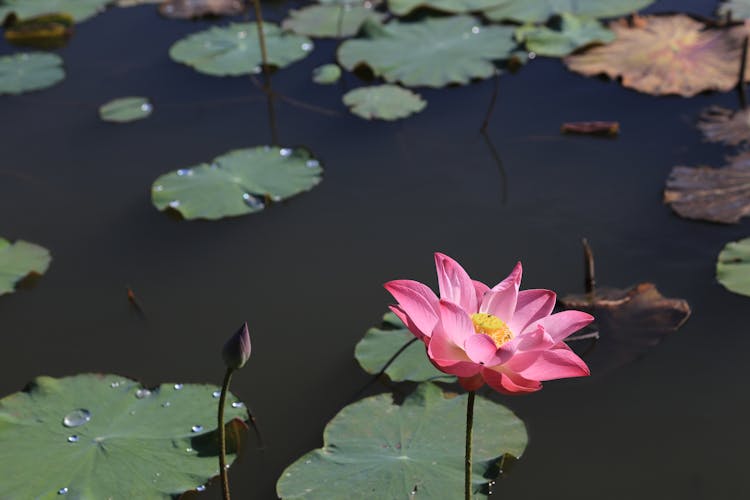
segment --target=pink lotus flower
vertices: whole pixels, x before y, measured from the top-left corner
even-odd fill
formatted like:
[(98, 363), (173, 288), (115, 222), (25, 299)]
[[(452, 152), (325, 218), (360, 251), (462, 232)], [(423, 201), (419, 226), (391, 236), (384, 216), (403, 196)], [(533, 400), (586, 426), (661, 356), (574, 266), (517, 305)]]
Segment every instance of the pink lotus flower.
[(588, 367), (562, 340), (592, 322), (594, 318), (586, 313), (573, 310), (552, 314), (557, 295), (552, 291), (539, 289), (519, 291), (523, 266), (519, 262), (508, 277), (491, 289), (481, 282), (473, 281), (458, 263), (446, 255), (436, 252), (435, 257), (439, 284), (440, 299), (426, 285), (412, 280), (394, 280), (383, 285), (399, 303), (391, 308), (413, 334), (425, 343), (429, 360), (441, 371), (458, 377), (461, 384), (466, 390), (474, 391), (486, 383), (494, 389), (505, 394), (519, 394), (533, 392), (542, 388), (542, 381), (590, 375)]

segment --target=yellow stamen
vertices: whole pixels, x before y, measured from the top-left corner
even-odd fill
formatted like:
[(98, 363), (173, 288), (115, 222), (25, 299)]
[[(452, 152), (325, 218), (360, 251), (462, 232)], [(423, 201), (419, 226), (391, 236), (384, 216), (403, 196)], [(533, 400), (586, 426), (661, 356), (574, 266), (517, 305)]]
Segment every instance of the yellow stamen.
[(495, 343), (499, 347), (512, 339), (514, 335), (506, 323), (496, 316), (486, 313), (474, 313), (471, 317), (474, 327), (476, 333), (488, 335)]

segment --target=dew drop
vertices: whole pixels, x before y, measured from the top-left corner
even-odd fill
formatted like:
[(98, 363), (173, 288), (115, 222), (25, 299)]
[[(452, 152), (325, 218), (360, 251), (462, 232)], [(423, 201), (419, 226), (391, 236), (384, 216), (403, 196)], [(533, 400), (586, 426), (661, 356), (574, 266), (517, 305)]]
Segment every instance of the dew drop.
[[(244, 193), (242, 197), (246, 205), (252, 208), (257, 209), (261, 209), (265, 207), (263, 201), (253, 196), (248, 193)], [(220, 396), (215, 395), (218, 391), (213, 393), (215, 398)]]
[(180, 206), (180, 201), (178, 200), (173, 200), (168, 203), (169, 207), (174, 208), (176, 208)]
[(135, 397), (139, 399), (147, 398), (148, 397), (152, 394), (150, 390), (146, 389), (138, 389), (135, 394)]
[(140, 107), (141, 111), (145, 113), (149, 113), (151, 112), (153, 108), (151, 104), (149, 103), (143, 103)]
[(191, 427), (191, 431), (195, 433), (203, 431), (203, 426), (201, 425), (195, 425)]
[(194, 451), (193, 449), (189, 447), (188, 449), (187, 447), (185, 451), (188, 453), (192, 453)]
[[(222, 392), (217, 390), (212, 392), (212, 397), (215, 398), (219, 398)], [(243, 198), (245, 198), (244, 196), (243, 194)]]
[(304, 43), (301, 45), (301, 49), (306, 52), (312, 50), (313, 46), (311, 43)]
[(531, 51), (528, 54), (528, 58), (531, 60), (535, 59), (537, 56), (537, 54), (535, 52)]
[(254, 74), (259, 74), (262, 72), (262, 68), (260, 66), (256, 66), (250, 71)]
[(479, 34), (481, 30), (480, 29), (478, 26), (475, 26), (471, 28), (471, 32), (474, 34)]
[(307, 464), (311, 464), (312, 462), (312, 460), (307, 460), (303, 463)]
[(243, 39), (247, 37), (247, 32), (245, 31), (241, 31), (237, 33), (238, 38)]
[(178, 384), (174, 384), (173, 388), (175, 389), (173, 390), (180, 390), (185, 386), (181, 383), (176, 383)]
[(276, 202), (280, 202), (282, 199), (282, 197), (277, 195), (273, 195), (270, 197), (272, 201)]
[(63, 425), (66, 427), (77, 427), (83, 425), (91, 420), (91, 414), (88, 410), (84, 409), (78, 409), (72, 411), (66, 415), (63, 420)]
[(230, 405), (234, 408), (242, 408), (245, 406), (244, 403), (237, 401), (239, 402), (234, 402)]
[(79, 436), (75, 435), (72, 435), (67, 438), (67, 442), (74, 443), (79, 441)]
[[(116, 388), (120, 386), (120, 382), (118, 381), (114, 381), (116, 382), (113, 382), (109, 385), (113, 388)], [(157, 188), (160, 187), (162, 186), (157, 186)]]
[(66, 487), (62, 487), (64, 488), (60, 488), (57, 493), (59, 495), (67, 495), (69, 491), (70, 490)]
[(189, 176), (193, 175), (193, 171), (190, 169), (181, 169), (177, 170), (177, 175), (180, 176)]
[(166, 408), (171, 406), (171, 403), (168, 401), (165, 402), (161, 404), (162, 407)]
[(206, 490), (206, 486), (204, 485), (200, 485), (194, 489), (198, 492), (202, 492)]
[(163, 191), (163, 189), (164, 189), (162, 185), (158, 185), (154, 187), (154, 191), (159, 192)]
[(279, 152), (282, 157), (288, 157), (291, 155), (292, 151), (291, 149), (287, 148), (281, 148), (279, 151)]
[(306, 166), (309, 168), (315, 168), (319, 167), (320, 164), (318, 160), (313, 159), (306, 161)]

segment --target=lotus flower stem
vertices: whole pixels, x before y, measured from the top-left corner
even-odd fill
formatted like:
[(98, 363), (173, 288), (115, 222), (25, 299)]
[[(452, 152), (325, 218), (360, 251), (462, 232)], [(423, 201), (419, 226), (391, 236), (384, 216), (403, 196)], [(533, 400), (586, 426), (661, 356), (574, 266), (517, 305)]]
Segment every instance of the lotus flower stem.
[(219, 400), (218, 417), (219, 447), (219, 459), (222, 494), (224, 500), (230, 500), (230, 494), (227, 469), (226, 464), (226, 439), (224, 421), (224, 410), (228, 389), (234, 369), (228, 367), (224, 377), (224, 379)]
[(746, 108), (745, 86), (746, 74), (746, 65), (747, 61), (748, 49), (749, 38), (745, 36), (743, 43), (741, 55), (741, 59), (738, 79), (737, 88), (740, 98), (741, 105), (742, 109)]
[(595, 266), (593, 252), (587, 239), (583, 237), (582, 241), (584, 261), (585, 277), (584, 285), (586, 294), (593, 298), (595, 291), (596, 284), (595, 273)]
[(267, 74), (268, 68), (268, 61), (263, 24), (262, 11), (261, 7), (260, 0), (253, 0), (253, 2), (255, 13), (259, 42), (264, 73)]
[(467, 408), (466, 425), (465, 461), (465, 500), (471, 500), (472, 494), (471, 478), (472, 474), (472, 442), (473, 420), (473, 415), (475, 395), (475, 391), (470, 391), (468, 394)]

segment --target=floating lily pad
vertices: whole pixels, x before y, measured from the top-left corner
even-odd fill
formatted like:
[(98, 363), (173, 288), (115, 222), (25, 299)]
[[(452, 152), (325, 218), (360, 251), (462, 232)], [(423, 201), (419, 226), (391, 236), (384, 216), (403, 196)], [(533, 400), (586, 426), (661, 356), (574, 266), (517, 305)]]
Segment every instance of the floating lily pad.
[(386, 84), (377, 86), (357, 88), (346, 93), (343, 97), (343, 101), (350, 109), (352, 113), (367, 120), (378, 119), (391, 121), (406, 117), (423, 110), (428, 105), (418, 94), (395, 85)]
[(525, 25), (518, 28), (515, 34), (518, 41), (525, 44), (528, 50), (532, 51), (539, 55), (553, 57), (563, 57), (581, 47), (593, 44), (609, 43), (615, 39), (614, 33), (605, 27), (596, 19), (579, 17), (565, 13), (558, 18), (553, 27), (530, 25)]
[(147, 4), (160, 4), (165, 0), (117, 0), (115, 3), (116, 6), (121, 7), (129, 7)]
[(66, 76), (62, 67), (63, 62), (61, 58), (55, 54), (35, 53), (20, 53), (12, 55), (0, 57), (0, 94), (18, 94), (30, 91), (43, 89), (52, 86), (62, 80)]
[[(262, 58), (258, 42), (257, 23), (233, 23), (225, 27), (214, 27), (188, 36), (172, 45), (169, 52), (172, 59), (192, 67), (199, 72), (217, 76), (235, 76), (261, 72)], [(281, 68), (306, 57), (313, 48), (311, 40), (305, 37), (285, 33), (274, 23), (264, 23), (264, 31), (269, 64)]]
[[(324, 447), (304, 455), (283, 472), (277, 484), (277, 494), (283, 499), (299, 498), (320, 499), (384, 498), (392, 499), (418, 497), (433, 499), (449, 499), (464, 498), (464, 436), (467, 395), (447, 398), (437, 386), (428, 383), (420, 385), (400, 406), (393, 405), (390, 395), (385, 394), (367, 398), (346, 407), (325, 427)], [(526, 447), (527, 437), (524, 423), (505, 407), (478, 396), (475, 401), (472, 481), (476, 498), (486, 498), (488, 482), (496, 476), (498, 463), (506, 454), (518, 458)]]
[(76, 22), (81, 22), (103, 11), (107, 4), (111, 3), (111, 0), (0, 0), (0, 24), (9, 14), (14, 14), (20, 19), (25, 19), (46, 14), (64, 13), (72, 16)]
[(448, 382), (455, 381), (455, 377), (446, 374), (436, 369), (429, 361), (425, 351), (425, 345), (421, 341), (411, 342), (415, 337), (394, 313), (388, 312), (383, 317), (383, 328), (371, 328), (357, 344), (355, 350), (355, 357), (363, 369), (369, 374), (378, 374), (387, 365), (384, 373), (394, 382), (410, 381), (417, 382), (436, 380)]
[(146, 118), (152, 113), (153, 107), (147, 98), (141, 97), (126, 97), (113, 100), (99, 107), (99, 114), (101, 119), (105, 121), (123, 123)]
[(241, 14), (245, 9), (242, 0), (166, 0), (159, 5), (159, 10), (162, 15), (169, 18), (184, 19), (198, 18), (208, 16), (228, 16)]
[(49, 14), (34, 17), (15, 22), (6, 27), (4, 35), (9, 42), (15, 45), (26, 46), (44, 49), (54, 49), (65, 45), (73, 32), (74, 19), (68, 14)]
[(750, 18), (750, 0), (727, 0), (719, 4), (717, 15), (724, 17), (731, 12), (731, 14), (733, 19), (746, 19)]
[(750, 238), (746, 238), (736, 242), (728, 243), (719, 254), (717, 262), (717, 280), (730, 291), (746, 296), (750, 296)]
[(739, 110), (735, 111), (716, 106), (712, 106), (703, 112), (697, 126), (702, 132), (706, 140), (712, 142), (720, 142), (729, 145), (735, 146), (744, 143), (750, 143), (750, 110)]
[(38, 245), (21, 240), (18, 240), (12, 244), (7, 240), (0, 238), (0, 295), (12, 292), (19, 281), (31, 274), (35, 274), (40, 275), (45, 273), (51, 260), (51, 257), (47, 249)]
[[(211, 385), (167, 384), (149, 390), (132, 380), (115, 375), (84, 374), (58, 379), (43, 377), (36, 378), (26, 390), (0, 399), (0, 468), (4, 472), (0, 485), (0, 498), (57, 498), (58, 494), (76, 498), (99, 498), (166, 499), (200, 486), (218, 473), (218, 449), (216, 431), (217, 398), (211, 394), (219, 388)], [(237, 399), (229, 395), (225, 419), (248, 419), (245, 406), (231, 405)], [(238, 426), (232, 425), (230, 435), (240, 432)]]
[(729, 165), (722, 168), (677, 166), (673, 168), (667, 181), (664, 193), (664, 202), (671, 205), (672, 209), (682, 217), (720, 223), (738, 223), (741, 218), (750, 214), (750, 153), (745, 152), (732, 159)]
[(282, 28), (300, 35), (305, 35), (315, 37), (324, 37), (337, 38), (355, 35), (367, 20), (378, 23), (384, 19), (385, 15), (363, 5), (332, 5), (312, 5), (299, 10), (290, 10), (288, 18), (282, 22)]
[(496, 72), (493, 60), (509, 59), (516, 45), (513, 36), (513, 28), (497, 26), (482, 26), (478, 19), (470, 16), (454, 16), (443, 18), (430, 18), (414, 23), (391, 22), (378, 28), (366, 23), (364, 28), (368, 35), (367, 39), (348, 40), (342, 44), (338, 52), (339, 63), (351, 71), (361, 65), (368, 66), (374, 73), (389, 82), (400, 82), (408, 86), (443, 87), (450, 84), (467, 84), (473, 79), (488, 78)]
[(484, 11), (485, 16), (492, 21), (503, 21), (510, 20), (528, 23), (543, 23), (552, 15), (566, 13), (587, 17), (600, 18), (615, 17), (633, 13), (651, 4), (656, 0), (497, 0), (492, 7)]
[(711, 28), (685, 15), (639, 17), (630, 25), (625, 19), (612, 22), (609, 27), (616, 33), (616, 40), (608, 45), (594, 47), (581, 54), (569, 56), (564, 61), (570, 69), (587, 76), (605, 74), (612, 78), (620, 77), (624, 86), (653, 95), (677, 94), (687, 97), (709, 90), (727, 91), (735, 87), (737, 83), (743, 41), (748, 32), (741, 26), (729, 28)]
[(588, 122), (567, 122), (562, 124), (561, 129), (561, 133), (566, 134), (603, 136), (608, 137), (614, 137), (618, 135), (620, 131), (620, 126), (619, 122), (613, 121), (592, 121)]
[(313, 82), (320, 84), (332, 84), (337, 82), (340, 78), (342, 73), (340, 67), (336, 64), (325, 64), (314, 69), (313, 74)]
[(398, 16), (403, 16), (408, 14), (415, 10), (422, 8), (448, 13), (462, 13), (477, 12), (498, 5), (500, 0), (388, 0), (388, 7), (389, 11)]
[(322, 167), (306, 150), (265, 146), (231, 151), (213, 160), (212, 164), (203, 164), (169, 173), (158, 178), (152, 186), (152, 202), (160, 211), (169, 208), (177, 211), (186, 219), (219, 219), (225, 217), (242, 215), (260, 211), (265, 207), (264, 200), (280, 201), (311, 189), (321, 181)]

